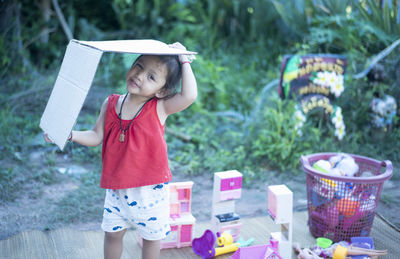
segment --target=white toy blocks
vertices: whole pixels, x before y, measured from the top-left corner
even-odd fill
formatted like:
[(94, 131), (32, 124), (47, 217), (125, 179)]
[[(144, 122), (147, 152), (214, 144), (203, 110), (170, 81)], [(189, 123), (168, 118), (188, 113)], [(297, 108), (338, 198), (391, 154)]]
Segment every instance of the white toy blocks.
[(280, 224), (281, 228), (281, 232), (275, 232), (271, 233), (271, 237), (275, 239), (279, 242), (279, 253), (281, 257), (287, 259), (291, 259), (292, 255), (292, 228), (293, 206), (293, 193), (284, 185), (275, 185), (271, 186), (268, 186), (268, 211), (270, 215), (276, 224)]

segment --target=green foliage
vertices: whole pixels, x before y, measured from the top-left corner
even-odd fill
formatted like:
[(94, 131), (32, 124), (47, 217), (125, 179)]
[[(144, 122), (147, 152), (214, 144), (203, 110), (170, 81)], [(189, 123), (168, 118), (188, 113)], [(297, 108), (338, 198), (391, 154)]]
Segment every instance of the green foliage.
[[(165, 32), (173, 28), (174, 23), (178, 21), (181, 23), (189, 23), (195, 21), (189, 10), (184, 7), (181, 3), (174, 1), (166, 1), (156, 0), (152, 1), (140, 0), (137, 1), (113, 0), (112, 7), (115, 13), (121, 29), (126, 30), (131, 30), (133, 35), (138, 35), (148, 37), (157, 38)], [(152, 25), (150, 26), (141, 26), (143, 25)]]
[(24, 151), (30, 148), (24, 144), (29, 143), (38, 131), (37, 125), (38, 117), (39, 116), (30, 114), (18, 115), (14, 112), (7, 106), (4, 109), (0, 110), (0, 119), (2, 123), (0, 125), (0, 140), (1, 144), (0, 149), (0, 160), (10, 156), (16, 152)]
[(360, 12), (360, 16), (364, 25), (370, 28), (375, 31), (378, 39), (382, 41), (386, 44), (390, 44), (394, 40), (400, 36), (399, 9), (400, 5), (400, 1), (382, 1), (379, 5), (377, 1), (371, 0), (364, 0), (359, 2), (356, 9)]
[(251, 127), (251, 151), (256, 161), (266, 164), (273, 168), (278, 168), (279, 170), (292, 169), (297, 167), (299, 156), (307, 150), (302, 150), (302, 142), (298, 136), (298, 132), (295, 130), (294, 109), (293, 103), (283, 104), (285, 103), (276, 96), (270, 99), (270, 105), (265, 109), (263, 114), (258, 119), (256, 124)]

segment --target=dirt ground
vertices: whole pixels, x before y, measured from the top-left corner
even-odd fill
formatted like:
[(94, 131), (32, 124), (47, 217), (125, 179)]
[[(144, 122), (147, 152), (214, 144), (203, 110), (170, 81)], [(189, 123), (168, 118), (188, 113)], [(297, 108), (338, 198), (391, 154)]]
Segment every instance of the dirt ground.
[[(61, 183), (45, 186), (39, 193), (32, 184), (27, 183), (20, 196), (16, 201), (7, 203), (1, 205), (0, 214), (0, 239), (6, 239), (11, 236), (20, 232), (34, 229), (45, 230), (49, 228), (47, 211), (51, 211), (56, 206), (55, 202), (59, 200), (70, 191), (78, 188), (79, 183), (68, 175), (61, 175), (62, 179)], [(294, 211), (299, 211), (306, 210), (307, 202), (305, 186), (305, 174), (290, 177), (282, 175), (278, 176), (271, 173), (271, 177), (266, 177), (264, 182), (258, 182), (249, 187), (243, 188), (241, 199), (236, 201), (236, 212), (242, 217), (250, 217), (267, 215), (267, 185), (281, 184), (285, 184), (294, 192)], [(211, 203), (212, 195), (213, 181), (211, 175), (203, 176), (191, 176), (175, 174), (172, 181), (186, 181), (190, 180), (194, 182), (193, 190), (192, 209), (192, 213), (198, 221), (206, 221), (210, 220)], [(400, 203), (400, 190), (399, 185), (400, 177), (396, 176), (385, 182), (377, 212), (400, 229), (400, 218), (398, 215), (398, 210)], [(100, 230), (101, 218), (99, 214), (99, 220), (87, 223), (77, 224), (57, 224), (56, 227), (66, 227), (83, 230)], [(64, 162), (60, 159), (55, 165), (61, 167), (66, 166)], [(35, 161), (40, 160), (40, 153), (30, 157)]]

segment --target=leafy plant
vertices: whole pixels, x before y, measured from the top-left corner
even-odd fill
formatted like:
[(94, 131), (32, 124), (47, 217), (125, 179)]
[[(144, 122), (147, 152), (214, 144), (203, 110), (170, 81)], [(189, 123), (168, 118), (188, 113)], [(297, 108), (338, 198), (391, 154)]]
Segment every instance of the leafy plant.
[(377, 39), (378, 39), (387, 45), (400, 36), (400, 23), (399, 19), (400, 3), (399, 1), (380, 1), (380, 2), (372, 0), (364, 0), (358, 2), (357, 9), (362, 19), (360, 22), (365, 26), (370, 27), (372, 31), (376, 34)]

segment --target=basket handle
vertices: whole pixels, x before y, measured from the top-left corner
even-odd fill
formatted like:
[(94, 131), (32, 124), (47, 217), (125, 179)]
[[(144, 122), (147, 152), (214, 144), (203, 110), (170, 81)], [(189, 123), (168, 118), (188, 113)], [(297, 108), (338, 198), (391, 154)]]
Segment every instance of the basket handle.
[(386, 168), (386, 170), (383, 175), (384, 175), (385, 179), (386, 180), (390, 178), (392, 176), (393, 172), (393, 167), (392, 162), (388, 160), (385, 160), (381, 162), (382, 163), (380, 164)]
[(300, 160), (301, 164), (304, 166), (310, 166), (310, 164), (307, 156), (301, 155)]
[[(393, 172), (393, 169), (392, 162), (388, 160), (385, 160), (380, 162), (381, 166), (385, 166), (386, 170), (385, 172), (372, 178), (354, 177), (349, 177), (346, 179), (358, 182), (357, 181), (369, 182), (370, 181), (384, 181), (388, 179), (392, 176)], [(327, 175), (313, 168), (310, 164), (309, 157), (311, 155), (303, 155), (300, 157), (300, 161), (304, 169), (307, 169), (308, 173), (310, 173), (315, 176), (322, 177), (326, 177), (328, 176)], [(329, 175), (328, 178), (330, 179), (343, 181), (343, 177)], [(328, 156), (333, 154), (335, 153), (320, 153), (320, 155), (323, 155)]]

